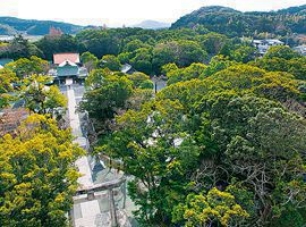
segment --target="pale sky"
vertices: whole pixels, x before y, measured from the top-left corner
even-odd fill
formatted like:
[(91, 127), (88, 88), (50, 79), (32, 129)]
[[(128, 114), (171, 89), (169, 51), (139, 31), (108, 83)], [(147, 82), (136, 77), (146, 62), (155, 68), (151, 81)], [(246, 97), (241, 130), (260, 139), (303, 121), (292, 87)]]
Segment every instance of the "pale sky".
[(306, 0), (107, 0), (85, 0), (81, 1), (73, 0), (0, 0), (0, 16), (12, 16), (27, 19), (35, 19), (63, 21), (77, 24), (86, 25), (90, 24), (95, 25), (101, 25), (105, 24), (110, 27), (114, 26), (131, 25), (139, 23), (144, 20), (154, 20), (171, 23), (175, 21), (180, 17), (197, 9), (203, 6), (218, 5), (226, 6), (243, 11), (266, 11), (273, 10), (306, 4)]

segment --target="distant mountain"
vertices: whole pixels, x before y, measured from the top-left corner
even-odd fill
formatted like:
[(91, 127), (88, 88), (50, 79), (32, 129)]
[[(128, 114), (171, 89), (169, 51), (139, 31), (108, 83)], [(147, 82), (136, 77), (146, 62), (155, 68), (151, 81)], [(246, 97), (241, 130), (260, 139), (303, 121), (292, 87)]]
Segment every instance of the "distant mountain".
[(264, 12), (241, 12), (228, 7), (216, 6), (203, 7), (189, 14), (182, 17), (171, 25), (171, 29), (186, 27), (193, 28), (198, 25), (202, 25), (209, 30), (212, 31), (233, 36), (240, 36), (245, 35), (252, 36), (261, 33), (272, 33), (280, 35), (285, 35), (288, 33), (297, 33), (301, 34), (306, 33), (306, 4), (298, 7), (292, 7), (276, 11)]
[(53, 27), (57, 29), (60, 29), (63, 33), (68, 34), (74, 34), (83, 29), (84, 27), (82, 26), (70, 24), (68, 23), (51, 21), (31, 20), (21, 19), (13, 17), (0, 17), (0, 35), (13, 35), (19, 33), (25, 33), (29, 35), (44, 35), (49, 33), (50, 26), (51, 27)]
[(162, 22), (150, 20), (145, 20), (138, 24), (131, 26), (133, 27), (137, 27), (145, 29), (156, 29), (169, 28), (170, 26), (170, 24)]

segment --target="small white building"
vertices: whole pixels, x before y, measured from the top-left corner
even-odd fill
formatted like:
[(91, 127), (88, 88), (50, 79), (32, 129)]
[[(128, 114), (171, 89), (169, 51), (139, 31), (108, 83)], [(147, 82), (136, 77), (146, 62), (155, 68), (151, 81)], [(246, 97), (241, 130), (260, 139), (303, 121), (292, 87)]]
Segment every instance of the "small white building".
[(294, 50), (301, 54), (301, 55), (306, 56), (306, 45), (304, 44), (302, 45), (300, 45), (293, 48)]
[(262, 56), (263, 55), (264, 55), (270, 47), (274, 46), (283, 45), (284, 45), (284, 42), (281, 41), (277, 39), (266, 39), (264, 40), (253, 40), (253, 44)]
[(125, 63), (121, 68), (120, 71), (125, 74), (132, 74), (137, 71), (129, 64)]

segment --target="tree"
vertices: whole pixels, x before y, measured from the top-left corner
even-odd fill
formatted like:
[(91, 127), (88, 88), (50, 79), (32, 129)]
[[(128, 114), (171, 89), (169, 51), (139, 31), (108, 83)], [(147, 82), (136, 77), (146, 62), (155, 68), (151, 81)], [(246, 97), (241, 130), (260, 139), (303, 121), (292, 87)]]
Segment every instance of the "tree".
[(220, 191), (216, 188), (212, 188), (206, 195), (201, 195), (189, 194), (186, 200), (186, 204), (179, 204), (174, 210), (174, 218), (173, 218), (175, 222), (181, 222), (181, 220), (185, 220), (182, 222), (187, 226), (213, 226), (217, 225), (228, 226), (239, 226), (239, 224), (245, 224), (245, 219), (249, 217), (249, 214), (235, 201), (235, 197), (229, 193)]
[(169, 72), (174, 71), (179, 69), (175, 63), (168, 63), (170, 64), (163, 65), (161, 69), (161, 73), (165, 75), (167, 75)]
[(24, 80), (24, 86), (22, 90), (21, 97), (25, 100), (25, 104), (27, 108), (29, 108), (32, 112), (42, 114), (49, 114), (53, 117), (55, 117), (57, 112), (57, 108), (65, 108), (67, 104), (67, 101), (64, 95), (60, 91), (57, 86), (49, 86), (44, 85), (50, 81), (50, 78), (45, 76), (40, 76), (32, 75), (32, 76)]
[[(231, 66), (224, 64), (225, 69), (216, 69), (217, 72), (207, 77), (201, 75), (207, 68), (199, 63), (186, 68), (177, 68), (175, 64), (170, 64), (163, 67), (170, 75), (172, 71), (186, 70), (186, 81), (179, 81), (167, 87), (157, 94), (153, 100), (138, 106), (134, 109), (120, 112), (107, 132), (100, 136), (94, 151), (108, 154), (111, 158), (120, 159), (124, 164), (123, 171), (136, 177), (129, 185), (129, 193), (138, 207), (135, 214), (141, 224), (148, 226), (167, 226), (189, 224), (193, 225), (210, 223), (210, 219), (214, 219), (214, 223), (239, 225), (240, 221), (252, 225), (268, 226), (294, 214), (302, 218), (302, 208), (305, 202), (304, 172), (306, 127), (305, 120), (282, 106), (289, 99), (299, 102), (302, 92), (298, 87), (300, 83), (291, 74), (280, 72), (268, 72), (259, 68), (241, 64)], [(206, 203), (208, 216), (203, 217), (203, 210), (198, 210), (192, 206)], [(94, 106), (102, 106), (97, 102), (93, 103), (94, 97), (99, 97), (96, 93), (87, 99)], [(283, 204), (291, 208), (293, 212), (287, 212)], [(222, 203), (222, 208), (218, 207), (218, 202)], [(214, 199), (208, 199), (212, 194)], [(219, 192), (212, 188), (218, 188)]]
[(183, 68), (176, 68), (172, 66), (172, 64), (165, 65), (165, 67), (163, 67), (164, 71), (167, 67), (168, 69), (167, 76), (168, 78), (167, 85), (170, 85), (179, 82), (190, 80), (195, 78), (199, 78), (203, 73), (206, 68), (206, 65), (199, 63), (192, 63), (189, 67)]
[(133, 84), (134, 89), (138, 88), (143, 89), (153, 89), (153, 83), (150, 79), (150, 77), (143, 73), (137, 72), (136, 72), (132, 74), (127, 76), (129, 80), (130, 80), (134, 83)]
[(129, 62), (132, 57), (131, 58), (132, 54), (128, 52), (123, 52), (119, 54), (118, 57), (119, 60), (121, 64), (129, 63)]
[(77, 52), (78, 50), (78, 45), (74, 36), (68, 34), (64, 34), (60, 36), (57, 42), (58, 42), (58, 52)]
[[(245, 186), (249, 192), (253, 194), (254, 202), (257, 206), (253, 206), (250, 213), (254, 213), (254, 217), (262, 226), (266, 226), (273, 218), (277, 219), (284, 211), (282, 208), (284, 204), (293, 205), (297, 211), (301, 204), (306, 203), (303, 197), (306, 188), (303, 185), (303, 156), (304, 144), (305, 123), (303, 119), (283, 109), (279, 104), (265, 99), (255, 98), (250, 96), (240, 97), (233, 95), (224, 94), (213, 98), (210, 105), (205, 101), (199, 111), (211, 120), (212, 138), (218, 145), (216, 156), (216, 166), (211, 167), (215, 169), (219, 162), (224, 163), (228, 172), (220, 172), (219, 179), (227, 182), (240, 188)], [(201, 130), (198, 135), (205, 133)], [(205, 111), (206, 109), (210, 114)]]
[(8, 49), (7, 56), (8, 57), (15, 59), (24, 58), (29, 58), (32, 56), (37, 56), (42, 57), (42, 51), (35, 46), (35, 45), (31, 43), (27, 40), (21, 35), (16, 35), (18, 36), (15, 36), (12, 42), (8, 45)]
[(100, 61), (99, 61), (97, 65), (99, 66), (97, 67), (103, 68), (107, 68), (111, 70), (112, 71), (119, 71), (121, 67), (121, 66), (120, 62), (116, 56), (112, 55), (104, 55)]
[(141, 72), (148, 74), (152, 74), (152, 53), (151, 49), (139, 48), (141, 49), (134, 50), (136, 51), (132, 54), (136, 56), (130, 60), (130, 62), (134, 67), (135, 69)]
[(114, 35), (116, 34), (114, 30), (110, 31), (106, 30), (100, 31), (102, 30), (85, 30), (81, 32), (80, 32), (76, 35), (76, 39), (79, 45), (84, 47), (85, 51), (88, 51), (93, 54), (98, 58), (102, 58), (102, 56), (110, 54), (113, 55), (117, 55), (119, 52), (120, 44), (120, 39)]
[(43, 38), (34, 43), (43, 53), (43, 57), (48, 60), (50, 61), (53, 60), (53, 54), (56, 53), (60, 53), (61, 51), (59, 49), (58, 43), (59, 37), (54, 37), (44, 36)]
[(91, 89), (95, 89), (101, 87), (104, 81), (104, 77), (109, 76), (113, 73), (107, 68), (102, 68), (104, 69), (96, 69), (92, 70), (87, 78), (86, 77), (85, 83), (86, 87), (89, 87)]
[(179, 50), (177, 56), (177, 60), (176, 62), (178, 66), (183, 67), (188, 66), (193, 63), (203, 63), (206, 58), (207, 58), (207, 54), (201, 47), (197, 42), (184, 40), (185, 41), (179, 41)]
[(174, 41), (172, 42), (164, 43), (160, 43), (155, 46), (153, 50), (153, 58), (152, 63), (153, 67), (153, 71), (157, 73), (160, 72), (161, 67), (169, 63), (175, 63), (177, 58), (177, 54), (179, 50), (178, 43)]
[(218, 72), (219, 71), (223, 70), (233, 65), (235, 65), (238, 63), (234, 61), (232, 61), (228, 58), (230, 57), (226, 57), (222, 55), (215, 55), (211, 60), (208, 66), (204, 71), (203, 76), (210, 76)]
[(264, 69), (268, 71), (280, 71), (287, 72), (295, 76), (296, 79), (304, 80), (306, 79), (305, 74), (306, 76), (306, 67), (305, 69), (306, 58), (302, 57), (294, 58), (287, 60), (283, 58), (275, 57), (271, 58), (265, 58), (259, 59), (255, 62), (250, 62), (250, 64)]
[(211, 76), (206, 79), (209, 81), (214, 82), (218, 81), (222, 85), (222, 89), (232, 90), (238, 93), (253, 93), (260, 97), (264, 97), (268, 99), (278, 101), (283, 103), (290, 99), (294, 100), (299, 101), (301, 93), (298, 89), (299, 84), (297, 80), (295, 80), (293, 75), (287, 73), (275, 72), (267, 72), (259, 68), (246, 65), (235, 65), (237, 66), (232, 66), (224, 70), (218, 72)]
[(63, 35), (52, 37), (54, 36), (47, 35), (38, 41), (34, 43), (43, 53), (43, 57), (49, 61), (53, 59), (53, 54), (57, 53), (70, 52), (78, 52), (80, 48), (79, 47), (80, 45), (78, 44), (76, 38), (68, 34), (63, 34)]
[(108, 121), (112, 120), (115, 116), (115, 115), (120, 113), (120, 111), (125, 110), (128, 98), (132, 95), (133, 90), (132, 86), (132, 82), (125, 76), (117, 75), (116, 74), (103, 76), (105, 75), (98, 73), (101, 71), (96, 71), (94, 70), (92, 74), (88, 78), (95, 76), (96, 78), (100, 78), (100, 83), (94, 85), (94, 87), (89, 88), (84, 95), (84, 98), (80, 105), (80, 110), (84, 110), (88, 111), (89, 115), (92, 119), (95, 119), (97, 123), (95, 128), (96, 128), (97, 133), (104, 133), (109, 131)]
[(201, 44), (203, 49), (207, 51), (207, 53), (212, 54), (217, 54), (228, 41), (228, 38), (224, 35), (223, 35), (216, 33), (212, 32), (201, 36), (202, 43), (201, 41)]
[(192, 41), (172, 41), (170, 42), (157, 44), (153, 50), (153, 70), (158, 73), (161, 71), (161, 67), (169, 63), (176, 63), (180, 67), (189, 66), (191, 63), (196, 62), (202, 63), (207, 56), (206, 52), (202, 50), (200, 46), (196, 42)]
[(95, 56), (91, 53), (87, 51), (87, 52), (82, 53), (81, 58), (82, 63), (83, 63), (90, 73), (94, 68), (95, 68), (97, 63), (98, 63), (98, 60), (96, 56)]
[(22, 79), (23, 78), (27, 76), (31, 76), (33, 74), (38, 74), (36, 75), (42, 74), (46, 74), (49, 68), (49, 63), (46, 61), (40, 58), (35, 56), (31, 56), (29, 59), (25, 58), (21, 58), (16, 61), (10, 63), (5, 66), (10, 69), (14, 72), (15, 72), (18, 77)]
[(269, 48), (267, 52), (264, 56), (264, 58), (270, 59), (273, 58), (280, 58), (284, 59), (289, 60), (293, 58), (296, 58), (300, 56), (296, 51), (292, 50), (289, 46), (279, 45), (277, 46), (273, 46)]
[(177, 201), (184, 193), (184, 188), (187, 184), (186, 177), (194, 164), (200, 150), (194, 146), (192, 141), (192, 137), (182, 132), (184, 125), (184, 110), (178, 101), (173, 101), (166, 100), (158, 102), (151, 102), (143, 105), (139, 111), (129, 110), (123, 115), (117, 118), (117, 129), (112, 133), (100, 140), (101, 147), (97, 147), (96, 151), (100, 151), (107, 154), (113, 158), (118, 158), (123, 161), (124, 165), (123, 171), (136, 177), (129, 185), (129, 192), (131, 197), (139, 208), (135, 214), (141, 223), (147, 226), (162, 225), (168, 226), (171, 222), (171, 211), (174, 205)]
[(123, 51), (126, 52), (133, 52), (137, 50), (137, 49), (146, 48), (144, 49), (150, 48), (150, 45), (146, 44), (141, 41), (137, 39), (135, 40), (133, 40), (129, 42), (125, 45), (125, 47)]
[(245, 45), (242, 45), (237, 48), (238, 49), (233, 50), (230, 54), (231, 59), (238, 62), (246, 63), (252, 60), (254, 60), (256, 51), (255, 47), (253, 47)]
[(13, 91), (13, 86), (12, 84), (18, 80), (15, 73), (10, 70), (6, 68), (2, 68), (4, 69), (0, 69), (0, 108), (3, 108), (9, 105), (9, 101), (10, 101), (12, 97), (8, 93)]
[(36, 226), (41, 227), (64, 226), (68, 226), (68, 221), (65, 214), (69, 212), (73, 204), (72, 198), (77, 188), (77, 181), (78, 175), (77, 171), (73, 166), (74, 161), (84, 152), (76, 145), (72, 143), (72, 138), (69, 130), (59, 130), (56, 125), (56, 122), (41, 115), (30, 115), (19, 128), (15, 138), (9, 135), (6, 135), (0, 139), (0, 161), (1, 165), (0, 184), (0, 225), (5, 227), (22, 226)]

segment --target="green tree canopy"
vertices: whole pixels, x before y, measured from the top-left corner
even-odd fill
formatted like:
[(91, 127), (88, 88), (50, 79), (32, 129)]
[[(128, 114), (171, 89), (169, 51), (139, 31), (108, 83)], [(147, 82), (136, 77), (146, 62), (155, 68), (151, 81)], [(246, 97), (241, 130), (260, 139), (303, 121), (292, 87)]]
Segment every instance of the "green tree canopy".
[(43, 53), (42, 52), (37, 46), (32, 43), (31, 43), (21, 35), (16, 35), (13, 40), (12, 42), (7, 45), (6, 51), (1, 53), (3, 55), (0, 57), (8, 57), (14, 59), (25, 58), (29, 58), (32, 56), (36, 56), (43, 57)]
[(22, 79), (22, 78), (26, 76), (30, 76), (33, 74), (38, 74), (36, 75), (42, 74), (46, 74), (49, 68), (49, 63), (46, 61), (40, 58), (35, 56), (31, 56), (29, 59), (25, 58), (21, 58), (16, 61), (10, 63), (5, 66), (10, 69), (14, 72), (15, 72), (18, 77)]
[(201, 41), (201, 44), (204, 50), (205, 50), (210, 54), (217, 54), (228, 41), (228, 38), (224, 35), (223, 35), (216, 33), (213, 32), (200, 36), (199, 37)]
[(81, 58), (82, 63), (83, 63), (88, 70), (89, 72), (95, 68), (98, 62), (98, 58), (91, 53), (87, 51), (87, 52), (82, 53)]
[(282, 58), (288, 60), (301, 56), (295, 51), (293, 50), (288, 46), (280, 45), (277, 46), (273, 46), (269, 48), (267, 52), (264, 56), (264, 58), (269, 58), (267, 59), (276, 58)]
[(107, 68), (111, 70), (112, 71), (119, 71), (121, 67), (121, 66), (120, 62), (116, 56), (112, 55), (104, 55), (101, 60), (97, 63), (97, 66), (101, 68)]
[(123, 115), (117, 118), (118, 128), (110, 135), (105, 137), (99, 142), (103, 145), (95, 150), (108, 154), (113, 158), (118, 158), (124, 162), (124, 171), (136, 177), (129, 185), (130, 194), (133, 199), (139, 208), (136, 214), (142, 224), (151, 226), (158, 223), (169, 224), (169, 213), (180, 195), (175, 189), (183, 189), (186, 184), (186, 175), (194, 164), (200, 150), (194, 146), (190, 137), (182, 131), (183, 125), (179, 124), (184, 121), (184, 111), (179, 102), (164, 100), (165, 101), (147, 103), (141, 107), (140, 111), (129, 110)]
[(141, 48), (134, 51), (135, 52), (132, 54), (136, 56), (128, 61), (133, 65), (135, 69), (141, 72), (143, 72), (147, 74), (151, 74), (152, 72), (152, 50), (147, 48)]
[(36, 226), (41, 227), (68, 226), (68, 221), (65, 214), (70, 211), (73, 203), (72, 198), (77, 188), (77, 181), (78, 175), (77, 171), (73, 166), (74, 161), (83, 153), (80, 148), (73, 144), (71, 135), (69, 130), (59, 130), (56, 125), (56, 122), (41, 115), (30, 115), (19, 128), (16, 138), (6, 135), (0, 139), (0, 162), (1, 166), (0, 181), (0, 225), (5, 227), (22, 226)]
[(50, 81), (50, 78), (45, 76), (40, 76), (32, 75), (32, 76), (24, 80), (24, 84), (21, 93), (21, 98), (25, 99), (25, 104), (28, 109), (35, 113), (44, 114), (50, 114), (53, 118), (57, 112), (57, 108), (65, 108), (67, 104), (67, 100), (63, 94), (62, 95), (58, 87), (54, 85), (49, 87), (49, 86), (44, 85)]
[(125, 76), (113, 74), (111, 75), (104, 75), (102, 70), (97, 71), (95, 69), (89, 77), (89, 81), (91, 76), (96, 78), (93, 80), (100, 80), (99, 84), (94, 84), (94, 87), (89, 88), (86, 92), (84, 96), (84, 100), (80, 103), (80, 110), (84, 110), (88, 111), (90, 117), (94, 119), (98, 122), (96, 126), (97, 131), (102, 130), (102, 131), (107, 130), (107, 121), (113, 119), (115, 115), (119, 113), (121, 110), (125, 110), (127, 107), (127, 102), (128, 98), (132, 95), (133, 89), (133, 83)]
[(199, 78), (204, 72), (207, 66), (201, 63), (194, 63), (187, 67), (183, 68), (178, 68), (174, 66), (177, 66), (172, 63), (169, 64), (162, 67), (164, 68), (162, 68), (168, 78), (167, 83), (167, 85), (170, 85), (179, 82), (190, 80), (195, 78)]
[(8, 93), (13, 91), (13, 83), (18, 81), (18, 78), (17, 78), (15, 73), (12, 71), (6, 68), (2, 68), (1, 70), (0, 68), (0, 108), (2, 108), (8, 106), (9, 104), (10, 99), (12, 98), (10, 94)]
[(129, 80), (131, 80), (133, 82), (133, 86), (134, 88), (149, 89), (153, 90), (153, 83), (150, 79), (150, 77), (143, 73), (137, 72), (136, 72), (131, 75), (129, 75), (127, 76)]

